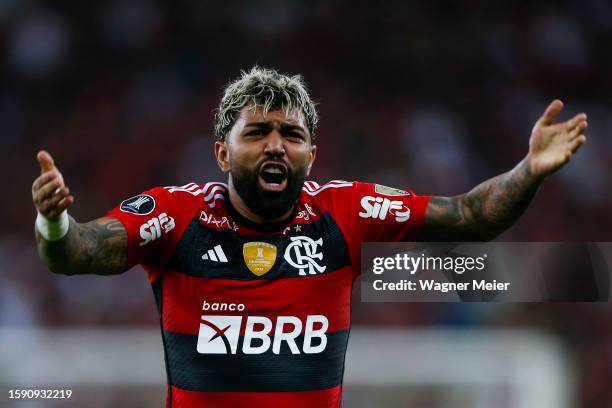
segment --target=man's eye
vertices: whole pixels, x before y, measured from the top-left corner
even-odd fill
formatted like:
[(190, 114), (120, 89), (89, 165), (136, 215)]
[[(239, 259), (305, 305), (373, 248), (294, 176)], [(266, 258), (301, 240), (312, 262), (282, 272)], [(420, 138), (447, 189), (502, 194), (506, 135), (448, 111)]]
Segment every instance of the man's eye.
[(253, 130), (246, 133), (246, 136), (260, 136), (264, 135), (264, 131), (260, 129), (256, 130)]
[(295, 132), (290, 132), (287, 136), (288, 138), (301, 141), (302, 139), (303, 141), (303, 135), (299, 133)]

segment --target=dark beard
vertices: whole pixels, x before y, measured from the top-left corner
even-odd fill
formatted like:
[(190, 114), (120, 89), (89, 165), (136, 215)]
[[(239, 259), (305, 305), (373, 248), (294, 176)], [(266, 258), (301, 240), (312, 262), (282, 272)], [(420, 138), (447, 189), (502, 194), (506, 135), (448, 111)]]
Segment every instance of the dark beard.
[(288, 212), (296, 203), (301, 192), (305, 180), (306, 174), (305, 169), (300, 169), (294, 173), (289, 167), (287, 177), (287, 186), (283, 191), (277, 192), (265, 191), (261, 189), (258, 178), (263, 161), (254, 170), (250, 170), (244, 167), (234, 165), (231, 172), (233, 184), (238, 194), (246, 206), (255, 214), (263, 218), (274, 219)]

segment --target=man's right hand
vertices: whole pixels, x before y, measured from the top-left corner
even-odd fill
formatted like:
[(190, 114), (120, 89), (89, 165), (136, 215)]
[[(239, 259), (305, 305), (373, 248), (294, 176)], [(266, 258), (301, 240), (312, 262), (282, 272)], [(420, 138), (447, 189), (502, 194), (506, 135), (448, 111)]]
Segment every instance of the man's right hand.
[(39, 213), (48, 220), (53, 221), (59, 219), (60, 214), (70, 206), (74, 202), (74, 198), (70, 193), (69, 188), (65, 185), (63, 177), (59, 170), (55, 167), (53, 159), (48, 152), (42, 150), (37, 155), (37, 159), (40, 165), (41, 170), (41, 174), (34, 182), (32, 186), (32, 195), (34, 204)]
[[(81, 274), (93, 274), (108, 275), (122, 273), (127, 269), (127, 260), (128, 238), (124, 225), (118, 219), (111, 217), (102, 217), (86, 223), (78, 223), (68, 215), (69, 228), (65, 236), (60, 240), (54, 241), (45, 239), (40, 232), (36, 234), (38, 254), (52, 272), (70, 275)], [(56, 167), (50, 154), (43, 150), (38, 153), (37, 157), (41, 170), (41, 174), (34, 182), (32, 186), (32, 193), (34, 205), (40, 214), (49, 221), (59, 221), (62, 213), (74, 202), (74, 198), (65, 184), (62, 175)]]

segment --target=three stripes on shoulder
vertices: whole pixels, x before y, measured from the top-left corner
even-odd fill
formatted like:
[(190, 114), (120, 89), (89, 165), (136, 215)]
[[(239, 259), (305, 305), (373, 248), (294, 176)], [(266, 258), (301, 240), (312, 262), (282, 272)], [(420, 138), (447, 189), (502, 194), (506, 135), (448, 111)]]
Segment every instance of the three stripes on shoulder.
[(225, 192), (227, 189), (227, 184), (218, 182), (210, 182), (201, 187), (195, 183), (191, 183), (181, 186), (171, 186), (163, 187), (171, 193), (180, 192), (191, 194), (192, 196), (204, 195), (204, 201), (208, 203), (209, 207), (214, 208), (218, 199), (225, 200)]
[(353, 182), (349, 182), (341, 180), (333, 180), (321, 186), (317, 183), (313, 181), (308, 181), (304, 182), (303, 191), (309, 195), (314, 196), (325, 190), (330, 188), (334, 188), (349, 187), (353, 185)]

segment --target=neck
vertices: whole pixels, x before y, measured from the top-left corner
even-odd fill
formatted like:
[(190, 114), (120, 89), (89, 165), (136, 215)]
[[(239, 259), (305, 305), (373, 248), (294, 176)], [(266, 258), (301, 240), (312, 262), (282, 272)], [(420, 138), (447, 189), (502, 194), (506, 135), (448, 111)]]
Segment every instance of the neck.
[(252, 212), (237, 192), (230, 177), (228, 184), (228, 193), (231, 204), (236, 211), (243, 217), (248, 220), (258, 224), (263, 224), (278, 223), (287, 220), (291, 216), (294, 206), (285, 213), (273, 218), (266, 218)]

